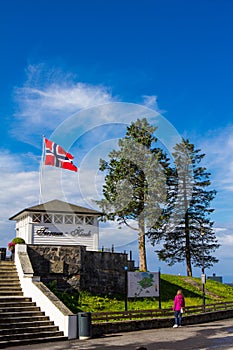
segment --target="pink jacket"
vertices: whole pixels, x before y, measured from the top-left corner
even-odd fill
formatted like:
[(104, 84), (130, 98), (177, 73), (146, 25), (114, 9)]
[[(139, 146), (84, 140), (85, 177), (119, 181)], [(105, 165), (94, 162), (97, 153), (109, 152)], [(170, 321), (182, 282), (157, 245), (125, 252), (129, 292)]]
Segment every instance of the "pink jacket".
[(177, 294), (174, 299), (173, 310), (176, 311), (180, 311), (182, 307), (185, 307), (185, 303), (184, 296), (181, 294)]

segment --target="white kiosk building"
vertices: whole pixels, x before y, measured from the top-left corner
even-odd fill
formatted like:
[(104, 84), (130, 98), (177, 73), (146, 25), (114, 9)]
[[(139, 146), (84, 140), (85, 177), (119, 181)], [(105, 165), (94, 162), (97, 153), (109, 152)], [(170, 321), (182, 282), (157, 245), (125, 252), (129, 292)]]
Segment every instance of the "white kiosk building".
[(98, 251), (99, 243), (99, 223), (98, 219), (101, 217), (101, 213), (97, 211), (58, 200), (54, 200), (24, 209), (10, 218), (10, 220), (16, 220), (16, 237), (20, 237), (24, 239), (26, 244), (45, 245), (79, 245), (86, 246), (86, 250), (94, 251)]

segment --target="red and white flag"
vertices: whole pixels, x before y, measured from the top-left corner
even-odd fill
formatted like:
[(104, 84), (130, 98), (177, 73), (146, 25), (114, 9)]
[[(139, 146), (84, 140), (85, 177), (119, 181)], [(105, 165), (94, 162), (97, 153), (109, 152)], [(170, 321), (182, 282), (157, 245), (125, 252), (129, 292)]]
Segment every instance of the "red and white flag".
[(74, 158), (71, 154), (67, 152), (60, 146), (54, 142), (44, 138), (45, 152), (44, 165), (48, 165), (57, 167), (77, 172), (78, 168), (73, 164), (72, 159)]

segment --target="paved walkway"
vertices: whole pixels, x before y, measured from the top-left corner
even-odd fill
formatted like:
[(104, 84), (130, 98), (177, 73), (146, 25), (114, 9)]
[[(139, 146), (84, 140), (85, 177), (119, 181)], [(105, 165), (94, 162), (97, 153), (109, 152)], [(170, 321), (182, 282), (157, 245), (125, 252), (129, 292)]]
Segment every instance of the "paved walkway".
[[(90, 350), (94, 349), (103, 350), (135, 350), (138, 346), (143, 346), (147, 348), (147, 350), (186, 350), (190, 349), (197, 350), (202, 350), (211, 349), (220, 350), (233, 349), (233, 319), (224, 320), (196, 325), (190, 325), (175, 329), (171, 328), (167, 328), (114, 334), (99, 338), (84, 340), (73, 340), (61, 342), (39, 344), (17, 347), (17, 350), (82, 350), (86, 349)], [(8, 350), (16, 350), (16, 347), (9, 347)]]

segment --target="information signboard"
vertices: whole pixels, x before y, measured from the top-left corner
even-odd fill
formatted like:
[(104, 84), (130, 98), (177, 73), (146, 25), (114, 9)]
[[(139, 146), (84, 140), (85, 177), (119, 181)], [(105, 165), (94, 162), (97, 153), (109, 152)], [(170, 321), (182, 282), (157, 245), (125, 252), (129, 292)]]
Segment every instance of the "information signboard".
[(159, 273), (157, 272), (128, 272), (128, 298), (143, 297), (158, 297), (159, 295)]

